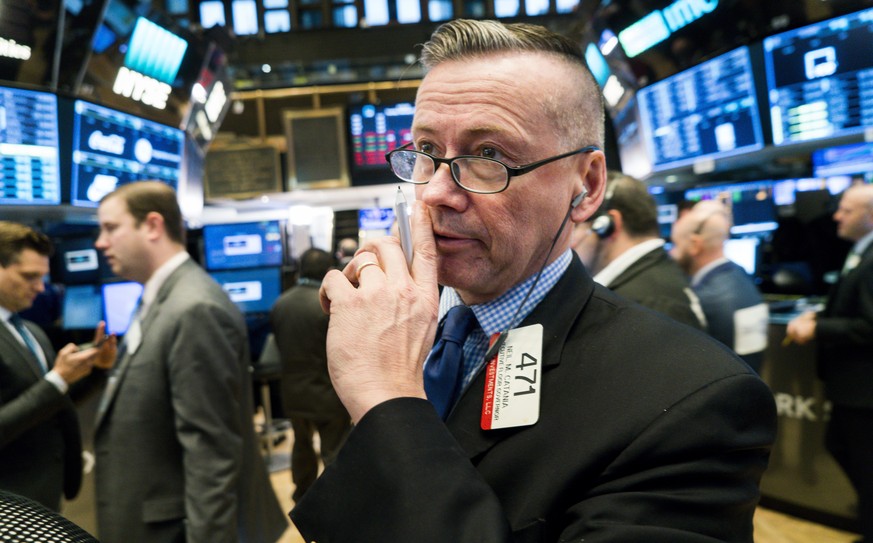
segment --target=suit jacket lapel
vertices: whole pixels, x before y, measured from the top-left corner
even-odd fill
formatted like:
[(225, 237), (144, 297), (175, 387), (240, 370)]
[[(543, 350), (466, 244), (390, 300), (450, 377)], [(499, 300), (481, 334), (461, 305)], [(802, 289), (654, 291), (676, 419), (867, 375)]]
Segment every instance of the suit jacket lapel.
[[(159, 316), (163, 302), (167, 299), (174, 286), (185, 273), (188, 266), (197, 266), (192, 261), (188, 260), (174, 270), (161, 286), (154, 300), (149, 306), (145, 317), (141, 323), (141, 337), (137, 352), (141, 349), (149, 328)], [(131, 361), (136, 354), (125, 351), (121, 359), (116, 361), (117, 368), (113, 376), (115, 382), (107, 392), (110, 395), (101, 402), (105, 402), (105, 408), (98, 411), (95, 428), (99, 427), (104, 415), (108, 410), (117, 394)]]
[[(543, 325), (543, 373), (560, 364), (563, 348), (570, 330), (575, 324), (594, 289), (593, 281), (587, 273), (575, 254), (569, 267), (563, 276), (537, 307), (518, 327), (539, 323)], [(523, 430), (525, 427), (485, 431), (480, 428), (481, 409), (484, 395), (485, 372), (483, 367), (464, 392), (447, 419), (447, 426), (471, 459), (483, 453), (510, 434)], [(540, 394), (545, 395), (550, 391), (545, 387)]]
[[(35, 356), (27, 347), (22, 345), (18, 339), (8, 329), (6, 325), (0, 323), (0, 342), (5, 342), (15, 352), (19, 355), (20, 359), (26, 363), (37, 378), (42, 378), (44, 372), (40, 363)], [(37, 342), (44, 352), (48, 360), (48, 351), (45, 351), (45, 347), (37, 336)]]

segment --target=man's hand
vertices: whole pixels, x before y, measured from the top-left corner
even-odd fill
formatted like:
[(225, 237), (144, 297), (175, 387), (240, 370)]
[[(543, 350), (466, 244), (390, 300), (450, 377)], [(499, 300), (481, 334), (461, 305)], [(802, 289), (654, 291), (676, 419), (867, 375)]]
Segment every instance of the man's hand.
[(816, 326), (816, 313), (812, 311), (807, 311), (790, 321), (787, 326), (786, 333), (786, 337), (798, 344), (802, 345), (807, 343), (815, 338)]
[(69, 343), (60, 350), (55, 360), (53, 369), (68, 385), (72, 384), (86, 376), (91, 372), (95, 360), (99, 352), (99, 349), (93, 348), (82, 350), (75, 344)]
[(104, 321), (100, 321), (95, 331), (94, 339), (92, 345), (98, 346), (98, 353), (93, 363), (94, 367), (105, 370), (111, 369), (116, 361), (117, 351), (117, 338), (114, 334), (107, 336), (105, 331), (106, 325)]
[(330, 315), (327, 343), (328, 365), (332, 383), (355, 423), (374, 406), (387, 400), (399, 397), (425, 397), (422, 374), (423, 364), (432, 346), (437, 324), (436, 320), (439, 301), (436, 266), (436, 250), (429, 213), (419, 201), (412, 219), (414, 257), (410, 270), (397, 238), (388, 236), (366, 243), (342, 271), (333, 270), (325, 277), (320, 291), (322, 306)]

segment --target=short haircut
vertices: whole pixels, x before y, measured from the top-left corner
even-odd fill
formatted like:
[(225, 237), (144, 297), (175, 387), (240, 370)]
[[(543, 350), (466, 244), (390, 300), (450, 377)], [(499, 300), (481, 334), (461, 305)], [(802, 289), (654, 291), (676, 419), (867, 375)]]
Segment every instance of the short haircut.
[[(545, 115), (552, 119), (562, 138), (567, 138), (577, 147), (594, 144), (602, 148), (605, 137), (605, 112), (602, 95), (596, 81), (585, 63), (580, 46), (575, 42), (542, 26), (523, 23), (506, 24), (495, 21), (457, 19), (446, 23), (437, 28), (422, 50), (421, 63), (425, 69), (429, 70), (444, 62), (472, 59), (493, 54), (506, 53), (542, 53), (563, 60), (570, 70), (574, 70), (578, 75), (572, 86), (575, 94), (567, 96), (545, 88), (541, 99)], [(518, 74), (522, 79), (526, 74)]]
[(321, 249), (311, 248), (303, 252), (300, 258), (300, 277), (306, 279), (321, 281), (329, 270), (335, 267), (335, 259), (331, 254)]
[(660, 236), (660, 231), (658, 221), (657, 205), (646, 184), (630, 176), (611, 170), (608, 175), (606, 195), (601, 209), (614, 209), (621, 213), (623, 227), (631, 237), (652, 236)]
[(0, 266), (6, 267), (19, 261), (21, 253), (26, 249), (30, 249), (43, 256), (50, 257), (53, 252), (53, 244), (47, 236), (25, 225), (8, 221), (0, 221)]
[(101, 202), (114, 198), (121, 198), (125, 203), (137, 226), (141, 224), (150, 212), (156, 212), (163, 217), (167, 234), (172, 241), (184, 245), (186, 241), (184, 222), (175, 190), (166, 183), (158, 181), (141, 181), (123, 185), (103, 198)]

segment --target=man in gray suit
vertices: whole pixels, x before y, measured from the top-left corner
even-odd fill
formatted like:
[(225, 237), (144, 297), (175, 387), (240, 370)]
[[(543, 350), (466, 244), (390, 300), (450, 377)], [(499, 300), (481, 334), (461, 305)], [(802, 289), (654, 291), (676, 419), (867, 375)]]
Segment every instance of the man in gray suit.
[(141, 302), (121, 345), (119, 360), (102, 399), (95, 426), (97, 514), (99, 537), (103, 543), (149, 542), (256, 543), (275, 541), (288, 526), (270, 485), (254, 436), (247, 336), (243, 317), (218, 285), (186, 254), (183, 221), (175, 192), (164, 183), (148, 181), (124, 185), (103, 199), (98, 210), (100, 233), (95, 246), (104, 253), (115, 275), (144, 284)]
[[(115, 341), (113, 337), (100, 348), (81, 349), (72, 343), (65, 346), (56, 354), (46, 334), (32, 322), (22, 320), (16, 313), (30, 307), (38, 294), (44, 290), (43, 278), (48, 272), (52, 244), (46, 236), (22, 224), (0, 221), (0, 350), (0, 488), (30, 498), (54, 510), (59, 510), (62, 493), (70, 500), (78, 493), (82, 478), (81, 439), (78, 421), (72, 397), (78, 398), (100, 381), (99, 371), (89, 378), (94, 367), (108, 369), (114, 361)], [(103, 339), (105, 326), (102, 322), (96, 331), (95, 342)]]

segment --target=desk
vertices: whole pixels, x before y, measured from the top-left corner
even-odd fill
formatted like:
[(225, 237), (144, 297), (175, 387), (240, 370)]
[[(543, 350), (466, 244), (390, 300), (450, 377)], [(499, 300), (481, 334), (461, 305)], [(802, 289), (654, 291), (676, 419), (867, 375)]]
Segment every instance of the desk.
[(761, 485), (763, 505), (797, 516), (850, 531), (858, 531), (855, 513), (857, 497), (847, 478), (824, 446), (825, 433), (831, 405), (825, 397), (823, 383), (816, 377), (815, 344), (782, 346), (787, 323), (793, 315), (773, 315), (769, 326), (768, 339), (761, 376), (772, 389), (776, 401), (778, 418), (778, 434), (767, 471), (763, 475)]

